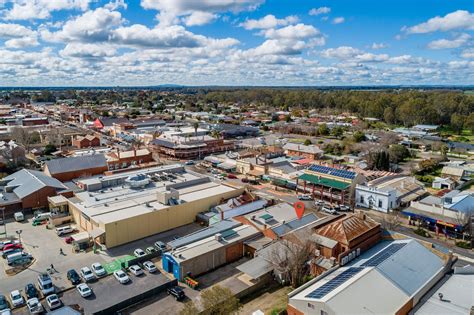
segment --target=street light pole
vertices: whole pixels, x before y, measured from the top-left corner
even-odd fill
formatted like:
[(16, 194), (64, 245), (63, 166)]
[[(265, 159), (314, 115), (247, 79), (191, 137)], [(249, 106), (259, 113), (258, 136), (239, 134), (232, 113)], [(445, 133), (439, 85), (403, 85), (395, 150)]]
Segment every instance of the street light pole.
[(17, 229), (16, 234), (18, 234), (19, 242), (21, 245), (21, 236), (22, 230), (18, 230)]
[(1, 208), (2, 212), (2, 220), (4, 227), (4, 232), (6, 238), (7, 235), (7, 231), (5, 217), (5, 207), (3, 207)]

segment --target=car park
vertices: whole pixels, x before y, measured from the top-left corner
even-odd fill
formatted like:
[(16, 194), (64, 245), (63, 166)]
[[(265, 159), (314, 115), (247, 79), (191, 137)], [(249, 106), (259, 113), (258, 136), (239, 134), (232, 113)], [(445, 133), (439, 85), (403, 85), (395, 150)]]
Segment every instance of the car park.
[(167, 247), (165, 243), (161, 241), (158, 241), (154, 243), (155, 248), (161, 252), (159, 253), (162, 253), (166, 251), (167, 249)]
[(138, 248), (139, 249), (135, 249), (134, 252), (134, 256), (140, 258), (138, 257), (142, 257), (146, 255), (146, 254), (142, 249)]
[(56, 309), (62, 306), (62, 303), (58, 296), (55, 294), (53, 294), (46, 297), (46, 301), (49, 308), (52, 310)]
[(27, 306), (30, 313), (31, 314), (42, 314), (44, 310), (43, 306), (40, 302), (38, 298), (35, 297), (27, 300)]
[(312, 200), (312, 196), (309, 194), (301, 194), (303, 195), (299, 195), (296, 197), (300, 200)]
[(76, 285), (80, 283), (81, 281), (81, 279), (79, 275), (76, 271), (77, 270), (72, 269), (67, 271), (67, 279), (74, 285)]
[(145, 250), (147, 254), (151, 254), (158, 251), (157, 250), (157, 249), (151, 246), (149, 248), (148, 246)]
[(18, 307), (24, 304), (25, 303), (24, 299), (19, 290), (15, 290), (10, 293), (10, 299), (13, 307)]
[(185, 294), (183, 289), (181, 287), (177, 286), (169, 288), (168, 287), (167, 292), (168, 294), (173, 296), (175, 299), (176, 300), (181, 300), (185, 298)]
[(157, 266), (156, 268), (155, 264), (150, 261), (145, 261), (143, 264), (143, 266), (148, 272), (153, 273), (157, 271)]
[(122, 284), (128, 283), (130, 280), (130, 279), (126, 273), (122, 270), (118, 270), (114, 272), (114, 277)]
[(89, 282), (95, 280), (96, 278), (94, 274), (89, 267), (84, 267), (80, 269), (80, 274), (83, 279), (85, 282)]
[(55, 292), (55, 289), (50, 276), (46, 273), (41, 273), (43, 274), (38, 275), (38, 288), (44, 296), (46, 296)]
[(31, 283), (28, 283), (25, 287), (25, 294), (28, 300), (34, 298), (38, 298), (38, 291), (35, 286)]
[(78, 285), (77, 284), (76, 288), (80, 295), (85, 298), (91, 295), (92, 295), (92, 290), (87, 284), (83, 283)]
[(106, 276), (107, 272), (104, 268), (100, 263), (95, 263), (91, 265), (91, 267), (93, 271), (96, 275), (98, 277)]
[(144, 274), (143, 270), (137, 265), (133, 265), (129, 267), (129, 271), (135, 275), (135, 276), (139, 276)]

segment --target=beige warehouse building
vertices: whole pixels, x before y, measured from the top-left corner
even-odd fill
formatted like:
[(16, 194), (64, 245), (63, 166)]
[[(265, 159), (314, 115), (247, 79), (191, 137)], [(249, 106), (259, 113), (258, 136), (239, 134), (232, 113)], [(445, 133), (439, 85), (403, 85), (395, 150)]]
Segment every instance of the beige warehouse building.
[(138, 170), (133, 172), (108, 176), (101, 176), (80, 180), (76, 183), (85, 190), (75, 194), (74, 198), (68, 199), (69, 211), (78, 227), (84, 231), (88, 231), (90, 235), (103, 245), (110, 248), (194, 222), (197, 214), (219, 204), (224, 200), (235, 197), (241, 194), (243, 190), (225, 185), (208, 177), (195, 173), (187, 172), (182, 165), (177, 164)]

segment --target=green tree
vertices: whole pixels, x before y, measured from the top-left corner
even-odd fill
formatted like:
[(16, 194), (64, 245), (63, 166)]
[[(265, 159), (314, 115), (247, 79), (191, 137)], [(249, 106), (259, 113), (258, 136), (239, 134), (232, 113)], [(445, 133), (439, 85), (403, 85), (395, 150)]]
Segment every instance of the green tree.
[(389, 151), (390, 161), (393, 163), (398, 163), (405, 160), (406, 158), (410, 157), (410, 153), (408, 149), (404, 146), (399, 144), (395, 144), (391, 146), (390, 145)]
[(57, 150), (56, 146), (50, 143), (51, 144), (47, 144), (44, 148), (43, 154), (45, 155), (49, 155), (56, 151)]
[(304, 142), (304, 146), (305, 144), (307, 146), (312, 144), (311, 140), (310, 139), (306, 139)]
[(469, 129), (473, 135), (474, 133), (474, 111), (467, 116), (465, 121), (464, 124), (465, 128)]
[(319, 124), (318, 133), (320, 135), (329, 135), (330, 130), (329, 129), (327, 125), (325, 124), (321, 124), (320, 126)]
[(344, 130), (341, 127), (338, 126), (334, 127), (331, 131), (331, 135), (338, 138), (342, 136), (344, 134)]
[(355, 142), (361, 142), (365, 140), (366, 138), (365, 134), (364, 133), (360, 131), (356, 131), (353, 136)]
[(199, 310), (196, 306), (192, 300), (187, 302), (186, 302), (183, 307), (179, 313), (181, 315), (192, 315), (199, 314)]
[(394, 110), (392, 107), (388, 107), (386, 108), (385, 108), (383, 116), (384, 120), (387, 124), (394, 124), (396, 121), (395, 112), (394, 114)]
[(464, 116), (460, 114), (455, 113), (451, 115), (451, 127), (456, 133), (460, 134), (463, 128), (464, 124)]

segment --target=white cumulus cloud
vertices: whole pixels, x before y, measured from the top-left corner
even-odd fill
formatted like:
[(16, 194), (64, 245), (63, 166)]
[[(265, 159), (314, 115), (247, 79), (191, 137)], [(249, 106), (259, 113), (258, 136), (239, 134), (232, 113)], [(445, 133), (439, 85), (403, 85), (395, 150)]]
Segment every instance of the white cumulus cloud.
[(243, 27), (248, 30), (259, 29), (268, 29), (275, 28), (279, 26), (286, 26), (286, 25), (298, 22), (298, 17), (294, 16), (289, 16), (282, 19), (279, 19), (274, 16), (270, 14), (258, 20), (254, 19), (249, 19), (244, 22), (239, 24), (239, 26)]
[(439, 50), (440, 49), (447, 49), (458, 48), (462, 46), (468, 42), (471, 38), (472, 37), (468, 34), (464, 33), (453, 39), (443, 39), (435, 40), (429, 43), (428, 46), (429, 49)]
[(327, 14), (331, 12), (331, 9), (328, 7), (320, 7), (318, 8), (314, 8), (309, 11), (308, 14), (312, 16), (315, 16), (323, 14)]
[(474, 30), (474, 14), (464, 10), (458, 10), (448, 14), (443, 17), (438, 16), (434, 17), (423, 23), (415, 25), (410, 27), (405, 27), (401, 29), (409, 34), (414, 34), (429, 33), (438, 31), (465, 30)]

